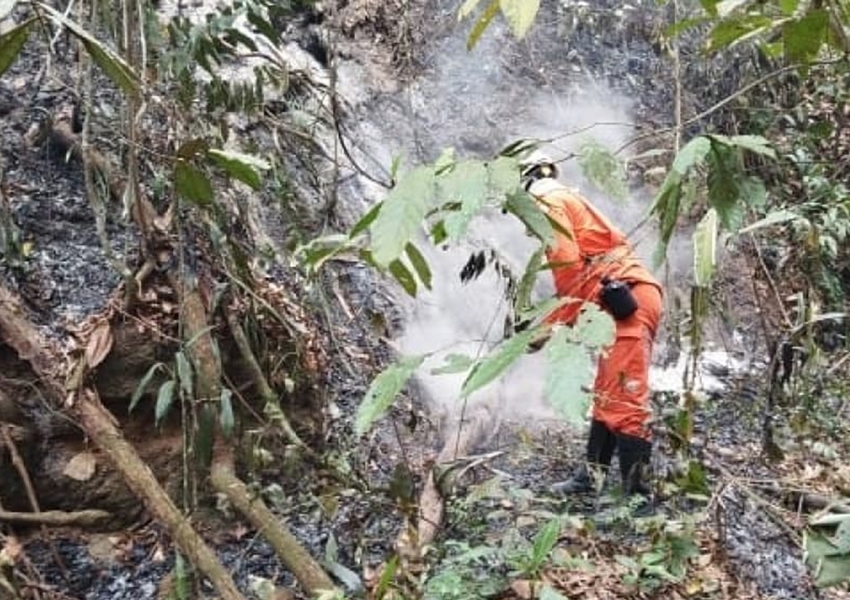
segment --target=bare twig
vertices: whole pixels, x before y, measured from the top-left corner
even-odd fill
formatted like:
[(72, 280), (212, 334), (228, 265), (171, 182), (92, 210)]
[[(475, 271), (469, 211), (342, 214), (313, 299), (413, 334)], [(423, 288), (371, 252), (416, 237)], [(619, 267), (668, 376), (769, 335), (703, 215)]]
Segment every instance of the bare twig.
[[(2, 435), (4, 444), (9, 452), (12, 462), (24, 485), (30, 505), (35, 514), (41, 512), (34, 486), (22, 458), (19, 453), (17, 447), (12, 438), (7, 424), (3, 423), (0, 426), (0, 435)], [(54, 544), (47, 534), (46, 528), (42, 524), (42, 530), (45, 535), (45, 539), (50, 540), (50, 547), (53, 558), (62, 573), (64, 579), (67, 581), (69, 576), (68, 571)]]
[(272, 407), (274, 414), (274, 422), (280, 426), (286, 436), (291, 442), (312, 454), (312, 450), (303, 442), (294, 429), (280, 406), (279, 398), (269, 384), (259, 364), (247, 338), (233, 310), (226, 310), (226, 316), (229, 328), (239, 351), (245, 363), (263, 402)]

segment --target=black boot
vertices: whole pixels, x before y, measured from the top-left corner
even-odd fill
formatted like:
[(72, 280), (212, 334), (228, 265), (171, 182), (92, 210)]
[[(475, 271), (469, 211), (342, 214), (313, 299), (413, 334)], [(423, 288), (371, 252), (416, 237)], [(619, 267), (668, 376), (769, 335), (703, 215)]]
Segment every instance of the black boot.
[(649, 496), (651, 491), (645, 480), (650, 461), (652, 446), (650, 441), (634, 436), (622, 434), (616, 434), (623, 490), (625, 495), (638, 494), (644, 496)]
[(597, 420), (593, 420), (591, 424), (587, 448), (587, 462), (581, 465), (571, 477), (565, 481), (553, 484), (549, 489), (556, 494), (573, 494), (590, 492), (595, 490), (595, 476), (606, 476), (616, 444), (616, 437), (605, 424)]

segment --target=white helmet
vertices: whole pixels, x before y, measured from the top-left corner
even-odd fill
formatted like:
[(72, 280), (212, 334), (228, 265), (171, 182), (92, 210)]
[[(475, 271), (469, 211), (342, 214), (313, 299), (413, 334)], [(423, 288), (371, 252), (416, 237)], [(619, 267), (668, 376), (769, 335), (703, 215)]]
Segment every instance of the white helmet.
[(559, 172), (554, 160), (548, 155), (538, 150), (534, 150), (518, 161), (520, 169), (521, 177), (524, 179), (530, 177), (537, 179), (543, 177), (548, 177), (557, 178)]

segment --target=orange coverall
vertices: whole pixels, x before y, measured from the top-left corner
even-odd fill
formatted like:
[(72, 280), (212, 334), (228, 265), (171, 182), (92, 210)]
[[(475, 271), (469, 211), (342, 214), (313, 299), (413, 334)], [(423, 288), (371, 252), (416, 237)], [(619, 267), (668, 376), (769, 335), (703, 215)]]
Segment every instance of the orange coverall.
[(587, 201), (553, 179), (541, 179), (532, 184), (529, 190), (540, 206), (570, 237), (556, 230), (556, 241), (547, 250), (547, 258), (552, 268), (556, 291), (559, 297), (577, 299), (562, 306), (547, 318), (548, 322), (574, 324), (585, 301), (598, 302), (604, 276), (629, 283), (638, 308), (629, 318), (616, 321), (616, 339), (600, 356), (594, 387), (593, 418), (603, 422), (612, 432), (650, 439), (651, 433), (647, 425), (649, 414), (648, 402), (649, 398), (648, 376), (652, 347), (661, 317), (662, 303), (661, 285), (640, 262), (623, 233)]

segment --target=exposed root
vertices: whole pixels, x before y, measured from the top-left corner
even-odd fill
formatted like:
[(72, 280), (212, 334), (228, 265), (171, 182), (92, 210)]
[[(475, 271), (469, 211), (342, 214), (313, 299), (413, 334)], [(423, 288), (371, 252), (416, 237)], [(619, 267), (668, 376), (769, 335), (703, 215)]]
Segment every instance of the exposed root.
[(235, 476), (231, 454), (223, 451), (216, 456), (211, 469), (211, 480), (214, 488), (225, 496), (262, 534), (274, 548), (279, 558), (293, 574), (312, 598), (323, 592), (333, 591), (337, 588), (320, 565), (298, 541), (288, 529), (272, 512), (260, 498), (251, 493), (245, 483)]
[(39, 524), (63, 527), (67, 526), (94, 527), (110, 519), (113, 515), (105, 510), (89, 509), (74, 512), (56, 511), (48, 511), (36, 513), (26, 513), (0, 510), (0, 522), (4, 522), (28, 524)]
[(149, 467), (140, 457), (114, 424), (112, 417), (91, 391), (78, 401), (78, 408), (84, 428), (98, 446), (108, 455), (127, 483), (157, 520), (166, 526), (180, 550), (213, 585), (223, 600), (244, 600), (226, 568), (221, 564), (213, 551), (192, 527), (188, 519), (178, 509), (157, 481)]

